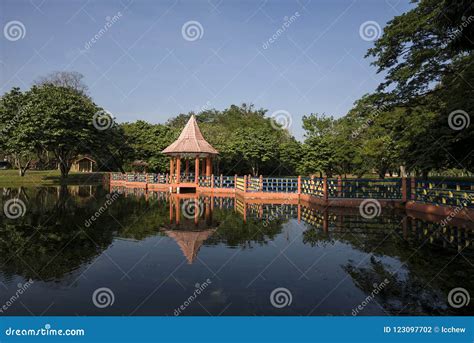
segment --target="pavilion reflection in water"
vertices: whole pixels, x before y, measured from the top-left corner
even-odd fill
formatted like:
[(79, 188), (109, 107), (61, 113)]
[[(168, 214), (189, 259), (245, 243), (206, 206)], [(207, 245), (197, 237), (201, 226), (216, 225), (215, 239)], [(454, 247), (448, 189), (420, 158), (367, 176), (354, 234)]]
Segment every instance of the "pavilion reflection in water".
[(188, 264), (192, 264), (195, 260), (197, 256), (198, 252), (204, 241), (206, 241), (217, 229), (209, 229), (207, 230), (199, 231), (177, 230), (163, 230), (166, 235), (171, 238), (174, 239), (182, 251), (188, 262)]
[(363, 218), (357, 208), (324, 207), (306, 203), (296, 200), (270, 200), (248, 199), (232, 196), (219, 196), (200, 194), (171, 194), (167, 192), (147, 191), (136, 189), (114, 187), (113, 190), (127, 195), (144, 196), (147, 200), (156, 199), (166, 201), (169, 205), (170, 226), (162, 231), (169, 237), (176, 241), (190, 264), (195, 260), (200, 248), (219, 228), (219, 223), (213, 220), (213, 213), (216, 208), (239, 214), (244, 224), (250, 221), (263, 224), (276, 220), (282, 221), (293, 220), (306, 224), (306, 231), (315, 230), (328, 237), (332, 236), (351, 234), (365, 235), (366, 238), (379, 234), (384, 235), (392, 233), (401, 237), (406, 240), (416, 240), (425, 242), (442, 248), (462, 250), (466, 253), (474, 253), (474, 247), (472, 243), (474, 234), (474, 222), (453, 219), (448, 225), (441, 225), (442, 218), (429, 214), (412, 211), (401, 211), (387, 208), (383, 210), (384, 215), (371, 219)]

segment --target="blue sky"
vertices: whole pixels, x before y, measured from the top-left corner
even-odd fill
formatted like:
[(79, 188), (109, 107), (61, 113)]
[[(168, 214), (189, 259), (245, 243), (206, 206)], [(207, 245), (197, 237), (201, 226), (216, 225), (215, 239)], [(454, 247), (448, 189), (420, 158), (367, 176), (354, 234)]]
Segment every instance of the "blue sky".
[[(370, 34), (363, 39), (360, 34), (361, 25), (369, 21), (375, 22), (383, 28), (388, 20), (412, 7), (407, 0), (368, 0), (230, 1), (163, 1), (141, 0), (102, 1), (16, 0), (1, 0), (0, 5), (0, 23), (3, 34), (0, 38), (0, 90), (3, 94), (15, 85), (26, 90), (36, 78), (56, 70), (73, 70), (82, 73), (89, 88), (89, 93), (97, 104), (112, 112), (119, 122), (142, 119), (159, 124), (178, 114), (205, 108), (223, 109), (232, 104), (249, 103), (269, 110), (268, 114), (282, 110), (290, 112), (292, 119), (291, 131), (297, 138), (302, 139), (301, 119), (303, 115), (318, 112), (339, 117), (345, 114), (362, 95), (373, 91), (382, 78), (363, 56), (372, 43)], [(199, 37), (182, 36), (183, 24), (195, 20), (201, 25)], [(20, 39), (14, 38), (5, 32), (6, 25), (13, 21), (21, 22)], [(88, 48), (84, 47), (96, 35), (101, 36)], [(100, 33), (108, 19), (110, 24), (106, 32)], [(284, 23), (290, 21), (283, 32), (277, 33)], [(277, 37), (266, 47), (262, 47), (272, 36)]]

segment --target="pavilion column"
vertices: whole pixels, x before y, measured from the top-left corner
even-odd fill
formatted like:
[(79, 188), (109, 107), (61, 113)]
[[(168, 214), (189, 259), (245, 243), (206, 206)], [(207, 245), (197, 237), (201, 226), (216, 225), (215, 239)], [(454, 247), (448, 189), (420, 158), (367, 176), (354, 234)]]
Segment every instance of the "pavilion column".
[(211, 159), (209, 155), (207, 158), (206, 156), (206, 176), (210, 177), (212, 173), (212, 170)]
[(195, 161), (195, 183), (198, 184), (199, 182), (199, 173), (200, 161), (198, 156), (196, 156)]
[(171, 157), (170, 160), (170, 178), (169, 183), (172, 183), (173, 182), (174, 168), (174, 157)]
[(179, 183), (180, 181), (181, 165), (181, 160), (180, 156), (177, 156), (176, 167), (176, 181), (177, 179), (176, 183)]

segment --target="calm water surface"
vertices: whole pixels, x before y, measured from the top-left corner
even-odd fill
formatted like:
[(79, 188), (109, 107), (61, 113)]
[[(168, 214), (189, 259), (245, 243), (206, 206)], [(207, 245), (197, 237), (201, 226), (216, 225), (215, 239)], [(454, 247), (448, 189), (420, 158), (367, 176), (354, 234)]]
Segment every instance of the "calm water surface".
[[(0, 216), (0, 307), (5, 304), (0, 315), (164, 315), (287, 315), (353, 315), (356, 308), (361, 305), (360, 315), (474, 315), (474, 305), (468, 305), (456, 310), (448, 304), (447, 295), (454, 287), (463, 287), (474, 296), (474, 272), (473, 222), (444, 227), (417, 214), (383, 208), (380, 216), (370, 219), (363, 218), (357, 209), (328, 209), (292, 204), (271, 204), (253, 203), (227, 197), (170, 196), (165, 193), (148, 193), (119, 189), (110, 190), (94, 186), (70, 186), (54, 188), (3, 189), (1, 204), (3, 209), (10, 198), (19, 198), (25, 205), (24, 215), (16, 219)], [(94, 304), (93, 295), (98, 288), (108, 288), (113, 294), (113, 303), (101, 309)], [(272, 305), (271, 294), (276, 288), (285, 288), (279, 299), (288, 305), (281, 308)], [(16, 299), (11, 299), (29, 279), (33, 282)]]

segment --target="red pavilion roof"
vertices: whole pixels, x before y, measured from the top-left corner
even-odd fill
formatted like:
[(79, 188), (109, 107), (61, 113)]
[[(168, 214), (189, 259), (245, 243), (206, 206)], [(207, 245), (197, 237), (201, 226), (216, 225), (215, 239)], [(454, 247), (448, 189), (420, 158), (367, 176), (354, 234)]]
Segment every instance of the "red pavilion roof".
[(219, 152), (209, 144), (204, 138), (199, 128), (196, 120), (194, 115), (192, 115), (177, 140), (170, 145), (161, 152), (168, 155), (184, 155), (188, 154), (199, 155), (215, 155)]

